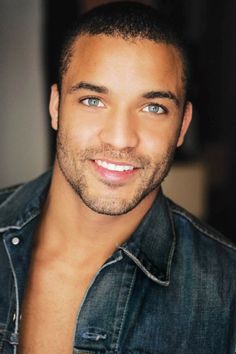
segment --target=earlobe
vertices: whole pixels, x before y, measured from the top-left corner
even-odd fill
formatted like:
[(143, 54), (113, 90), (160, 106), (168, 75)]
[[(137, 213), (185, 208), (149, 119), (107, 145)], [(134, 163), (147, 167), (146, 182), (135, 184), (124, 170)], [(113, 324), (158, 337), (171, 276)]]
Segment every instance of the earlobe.
[(59, 95), (58, 88), (56, 84), (55, 84), (51, 86), (51, 93), (49, 106), (49, 110), (51, 118), (51, 125), (54, 130), (57, 130), (58, 128), (58, 120), (59, 102)]
[(192, 112), (193, 108), (192, 107), (192, 103), (188, 101), (185, 106), (185, 109), (182, 124), (178, 140), (177, 145), (177, 147), (181, 146), (183, 144), (185, 135), (186, 134), (191, 122), (192, 118)]

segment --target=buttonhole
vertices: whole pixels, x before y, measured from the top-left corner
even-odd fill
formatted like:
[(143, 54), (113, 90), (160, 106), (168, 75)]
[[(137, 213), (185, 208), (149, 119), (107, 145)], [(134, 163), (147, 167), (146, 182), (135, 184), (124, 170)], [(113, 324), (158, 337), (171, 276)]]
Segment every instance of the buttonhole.
[(102, 339), (103, 340), (104, 340), (108, 337), (107, 336), (106, 334), (101, 334), (93, 333), (85, 332), (83, 333), (82, 334), (82, 338), (90, 340), (98, 341)]

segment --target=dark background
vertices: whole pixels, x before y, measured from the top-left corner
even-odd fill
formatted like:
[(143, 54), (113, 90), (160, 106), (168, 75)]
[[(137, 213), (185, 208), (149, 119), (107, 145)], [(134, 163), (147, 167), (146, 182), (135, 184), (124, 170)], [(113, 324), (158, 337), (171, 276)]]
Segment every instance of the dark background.
[[(227, 0), (222, 4), (212, 0), (162, 0), (149, 2), (154, 6), (159, 7), (172, 16), (173, 20), (183, 31), (189, 47), (189, 52), (192, 65), (192, 90), (191, 99), (194, 105), (194, 124), (189, 143), (177, 155), (177, 160), (192, 161), (200, 158), (204, 160), (208, 167), (209, 191), (207, 196), (208, 210), (205, 220), (230, 238), (236, 240), (236, 228), (234, 220), (234, 201), (236, 193), (235, 181), (236, 175), (236, 119), (235, 114), (236, 92), (235, 88), (236, 78), (236, 0)], [(46, 87), (45, 94), (48, 98), (50, 84), (56, 81), (57, 75), (57, 64), (59, 49), (68, 25), (77, 18), (80, 13), (99, 2), (95, 1), (66, 1), (45, 0), (43, 4), (44, 18), (44, 62), (46, 79), (45, 80)], [(53, 159), (55, 139), (53, 132), (50, 132), (51, 150), (51, 160)]]

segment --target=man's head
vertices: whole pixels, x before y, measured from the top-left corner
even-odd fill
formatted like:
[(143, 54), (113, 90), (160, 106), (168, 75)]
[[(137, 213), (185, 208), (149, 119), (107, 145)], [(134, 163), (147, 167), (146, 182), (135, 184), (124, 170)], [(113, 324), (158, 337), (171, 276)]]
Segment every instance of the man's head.
[[(100, 16), (93, 26), (91, 19), (96, 15), (86, 15), (80, 27), (79, 34), (75, 35), (64, 53), (61, 67), (62, 83), (60, 94), (55, 84), (52, 88), (50, 110), (53, 128), (58, 131), (56, 168), (88, 207), (96, 212), (111, 215), (118, 215), (126, 213), (136, 207), (153, 199), (159, 186), (167, 174), (171, 165), (176, 147), (182, 144), (191, 119), (191, 104), (185, 102), (186, 72), (183, 68), (183, 55), (176, 42), (170, 41), (171, 36), (166, 24), (161, 24), (162, 31), (157, 38), (158, 26), (153, 19), (150, 26), (148, 20), (155, 16), (150, 9), (133, 3), (108, 4), (94, 12)], [(164, 26), (168, 29), (164, 32)]]

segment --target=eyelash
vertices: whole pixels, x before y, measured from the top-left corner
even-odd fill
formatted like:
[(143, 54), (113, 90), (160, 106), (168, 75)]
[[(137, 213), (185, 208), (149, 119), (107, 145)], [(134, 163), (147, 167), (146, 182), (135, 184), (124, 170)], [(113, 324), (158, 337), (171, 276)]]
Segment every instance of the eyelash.
[[(157, 112), (150, 112), (148, 113), (152, 113), (156, 115), (167, 114), (169, 112), (167, 108), (166, 107), (162, 105), (157, 103), (152, 102), (150, 103), (146, 104), (144, 108), (151, 107), (149, 106), (154, 106), (162, 109), (164, 112), (159, 113)], [(97, 100), (103, 103), (101, 99), (99, 97), (93, 96), (85, 96), (87, 97), (80, 98), (79, 101), (81, 103), (85, 105), (85, 106), (92, 107), (96, 107), (100, 108), (97, 106), (91, 106), (84, 104), (84, 101), (87, 100), (92, 99)]]
[(92, 104), (91, 106), (84, 103), (84, 101), (91, 99), (97, 100), (102, 103), (103, 103), (101, 99), (99, 97), (93, 96), (87, 96), (79, 99), (79, 103), (80, 103), (88, 107), (96, 107), (96, 105), (93, 106)]
[(156, 115), (163, 114), (167, 114), (169, 112), (167, 108), (166, 107), (162, 105), (157, 103), (152, 102), (148, 104), (144, 107), (144, 108), (152, 106), (154, 106), (162, 109), (164, 112), (160, 113), (156, 112), (150, 112), (148, 113), (158, 114)]

